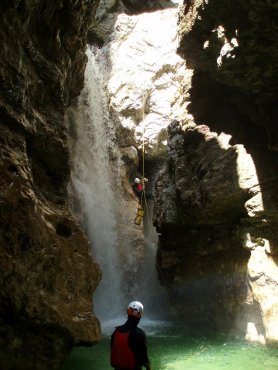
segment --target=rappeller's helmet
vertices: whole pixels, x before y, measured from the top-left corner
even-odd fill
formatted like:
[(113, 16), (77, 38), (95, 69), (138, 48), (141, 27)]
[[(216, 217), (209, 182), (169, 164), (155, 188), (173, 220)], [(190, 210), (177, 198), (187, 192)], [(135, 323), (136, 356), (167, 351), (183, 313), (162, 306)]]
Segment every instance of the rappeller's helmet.
[(139, 184), (140, 183), (140, 179), (139, 178), (135, 178), (134, 181), (135, 183)]
[(133, 301), (128, 305), (127, 312), (128, 316), (134, 316), (140, 319), (143, 314), (144, 307), (143, 306), (139, 301)]

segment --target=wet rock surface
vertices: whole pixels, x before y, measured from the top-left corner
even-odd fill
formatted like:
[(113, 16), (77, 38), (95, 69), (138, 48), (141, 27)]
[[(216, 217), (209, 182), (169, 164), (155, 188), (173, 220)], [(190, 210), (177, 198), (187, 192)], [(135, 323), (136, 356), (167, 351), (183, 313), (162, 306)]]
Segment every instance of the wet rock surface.
[(92, 311), (92, 294), (100, 278), (100, 269), (92, 258), (88, 241), (69, 209), (67, 188), (70, 172), (70, 161), (67, 143), (67, 130), (64, 120), (65, 109), (82, 88), (85, 63), (86, 36), (97, 2), (79, 1), (2, 1), (0, 7), (2, 18), (0, 36), (2, 48), (0, 66), (1, 87), (0, 92), (0, 166), (1, 170), (0, 191), (1, 246), (0, 313), (1, 326), (0, 365), (2, 369), (55, 369), (60, 367), (63, 359), (75, 343), (96, 343), (100, 337), (99, 323)]

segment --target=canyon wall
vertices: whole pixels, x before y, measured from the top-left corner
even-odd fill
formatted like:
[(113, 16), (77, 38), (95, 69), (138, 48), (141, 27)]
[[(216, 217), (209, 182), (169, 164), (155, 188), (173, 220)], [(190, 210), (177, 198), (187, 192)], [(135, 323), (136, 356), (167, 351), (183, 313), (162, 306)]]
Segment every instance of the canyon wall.
[(67, 190), (71, 166), (67, 140), (67, 129), (64, 118), (66, 108), (82, 89), (86, 58), (85, 53), (87, 32), (92, 23), (97, 1), (50, 1), (14, 0), (1, 2), (2, 23), (0, 27), (1, 51), (0, 130), (0, 165), (1, 171), (0, 190), (0, 209), (1, 227), (0, 240), (1, 272), (0, 285), (1, 289), (0, 310), (1, 329), (0, 352), (0, 367), (5, 370), (18, 368), (31, 369), (53, 369), (60, 368), (62, 361), (75, 343), (96, 343), (100, 337), (99, 323), (92, 311), (92, 294), (101, 276), (100, 269), (93, 259), (88, 241), (69, 209)]
[[(72, 163), (68, 146), (68, 127), (63, 118), (67, 108), (80, 93), (83, 86), (84, 71), (87, 60), (85, 53), (87, 41), (105, 43), (98, 30), (105, 27), (109, 17), (109, 27), (105, 35), (110, 37), (117, 15), (122, 11), (128, 14), (161, 9), (174, 5), (168, 1), (143, 1), (139, 3), (132, 1), (102, 1), (95, 18), (99, 1), (59, 1), (54, 3), (44, 0), (37, 2), (30, 0), (14, 0), (1, 2), (2, 22), (0, 34), (2, 42), (0, 108), (1, 146), (1, 193), (0, 204), (1, 226), (1, 339), (0, 366), (7, 369), (18, 367), (48, 369), (58, 368), (74, 344), (92, 344), (100, 339), (100, 325), (92, 310), (92, 295), (101, 277), (100, 269), (92, 257), (94, 251), (70, 210), (68, 188)], [(143, 246), (142, 229), (133, 225), (133, 219), (136, 213), (137, 201), (130, 187), (130, 181), (137, 173), (138, 155), (132, 129), (131, 138), (126, 140), (125, 131), (118, 126), (118, 138), (123, 156), (123, 188), (131, 205), (127, 211), (132, 222), (133, 244)]]
[[(251, 4), (225, 3), (218, 1), (185, 1), (179, 12), (179, 46), (175, 41), (173, 17), (177, 9), (165, 9), (142, 15), (130, 15), (138, 12), (134, 7), (127, 8), (127, 2), (103, 2), (97, 14), (96, 27), (90, 36), (103, 47), (110, 73), (107, 85), (110, 104), (110, 112), (116, 125), (118, 144), (126, 152), (141, 156), (144, 140), (146, 174), (154, 180), (156, 168), (163, 167), (158, 176), (155, 193), (154, 222), (159, 234), (159, 247), (157, 257), (157, 267), (161, 283), (166, 287), (173, 306), (181, 317), (186, 329), (232, 334), (262, 343), (277, 341), (277, 220), (277, 177), (275, 171), (277, 167), (275, 120), (277, 112), (275, 105), (277, 68), (274, 62), (276, 41), (273, 36), (276, 7), (270, 0), (265, 8), (260, 1), (255, 7)], [(176, 55), (174, 45), (183, 61)], [(260, 31), (266, 21), (264, 33)], [(142, 11), (147, 11), (142, 1)], [(164, 27), (159, 26), (159, 16)], [(132, 181), (132, 171), (128, 175)]]
[[(277, 54), (277, 41), (273, 32), (277, 15), (277, 7), (274, 1), (243, 2), (201, 1), (185, 1), (180, 10), (179, 28), (180, 42), (178, 51), (193, 72), (189, 94), (188, 114), (194, 118), (189, 123), (186, 114), (180, 122), (173, 122), (169, 129), (168, 155), (166, 163), (157, 180), (154, 216), (154, 222), (160, 235), (157, 263), (161, 282), (166, 286), (173, 305), (182, 317), (185, 327), (195, 330), (232, 334), (262, 343), (278, 343), (277, 309), (278, 305), (278, 245), (277, 224), (278, 220), (277, 175), (277, 109), (275, 105), (278, 69), (274, 59)], [(188, 86), (184, 86), (184, 91), (188, 92)]]
[[(143, 133), (146, 152), (146, 168), (153, 180), (155, 163), (164, 164), (156, 183), (154, 222), (159, 234), (157, 266), (161, 283), (166, 287), (172, 303), (187, 329), (228, 333), (263, 343), (278, 342), (278, 314), (277, 225), (278, 221), (277, 176), (277, 110), (275, 102), (277, 95), (277, 47), (276, 29), (277, 7), (274, 0), (238, 2), (186, 0), (180, 10), (180, 44), (176, 42), (172, 19), (161, 37), (159, 29), (148, 32), (147, 24), (152, 24), (152, 13), (142, 15), (144, 22), (139, 23), (138, 12), (159, 10), (161, 24), (167, 21), (166, 11), (173, 15), (176, 11), (168, 1), (103, 1), (97, 12), (98, 1), (3, 0), (0, 6), (2, 17), (0, 36), (2, 43), (0, 105), (0, 145), (1, 289), (0, 309), (1, 331), (0, 368), (58, 369), (74, 344), (95, 344), (100, 338), (100, 325), (92, 310), (92, 295), (101, 277), (100, 269), (92, 257), (91, 246), (70, 210), (68, 195), (71, 162), (67, 140), (68, 128), (64, 120), (65, 111), (82, 90), (86, 58), (86, 40), (103, 45), (112, 77), (107, 86), (110, 93), (110, 113), (116, 125), (117, 139), (125, 166), (121, 170), (122, 186), (130, 206), (126, 211), (131, 219), (137, 203), (129, 183), (141, 168)], [(133, 239), (137, 246), (142, 244), (142, 229), (133, 230)], [(122, 64), (118, 50), (126, 56), (125, 69), (117, 70), (117, 63)], [(143, 44), (130, 33), (134, 30), (145, 38)], [(147, 46), (153, 50), (153, 55), (143, 53)], [(176, 47), (180, 56), (173, 55)]]

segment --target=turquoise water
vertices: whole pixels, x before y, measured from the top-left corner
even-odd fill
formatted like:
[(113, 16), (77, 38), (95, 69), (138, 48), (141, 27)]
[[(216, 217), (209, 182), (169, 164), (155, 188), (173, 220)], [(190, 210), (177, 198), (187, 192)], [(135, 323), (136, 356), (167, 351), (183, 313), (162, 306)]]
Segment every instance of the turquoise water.
[[(221, 370), (225, 369), (230, 370), (278, 370), (278, 350), (273, 348), (269, 348), (238, 341), (225, 341), (219, 338), (211, 339), (197, 339), (189, 338), (183, 334), (179, 335), (171, 333), (152, 333), (148, 335), (148, 329), (144, 328), (148, 336), (148, 343), (149, 354), (152, 364), (152, 370)], [(70, 354), (62, 370), (110, 370), (109, 359), (110, 340), (109, 336), (105, 336), (97, 345), (89, 348), (81, 347), (75, 347)]]

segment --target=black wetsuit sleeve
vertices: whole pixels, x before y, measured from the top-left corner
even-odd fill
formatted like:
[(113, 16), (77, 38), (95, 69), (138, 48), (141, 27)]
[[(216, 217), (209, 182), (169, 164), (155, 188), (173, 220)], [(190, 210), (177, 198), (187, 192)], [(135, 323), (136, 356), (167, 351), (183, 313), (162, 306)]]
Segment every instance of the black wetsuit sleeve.
[(148, 356), (147, 345), (147, 341), (146, 336), (143, 330), (142, 330), (138, 328), (137, 329), (133, 334), (135, 334), (131, 336), (130, 346), (134, 353), (135, 353), (136, 361), (140, 367), (142, 366), (146, 367), (150, 367), (150, 362)]

